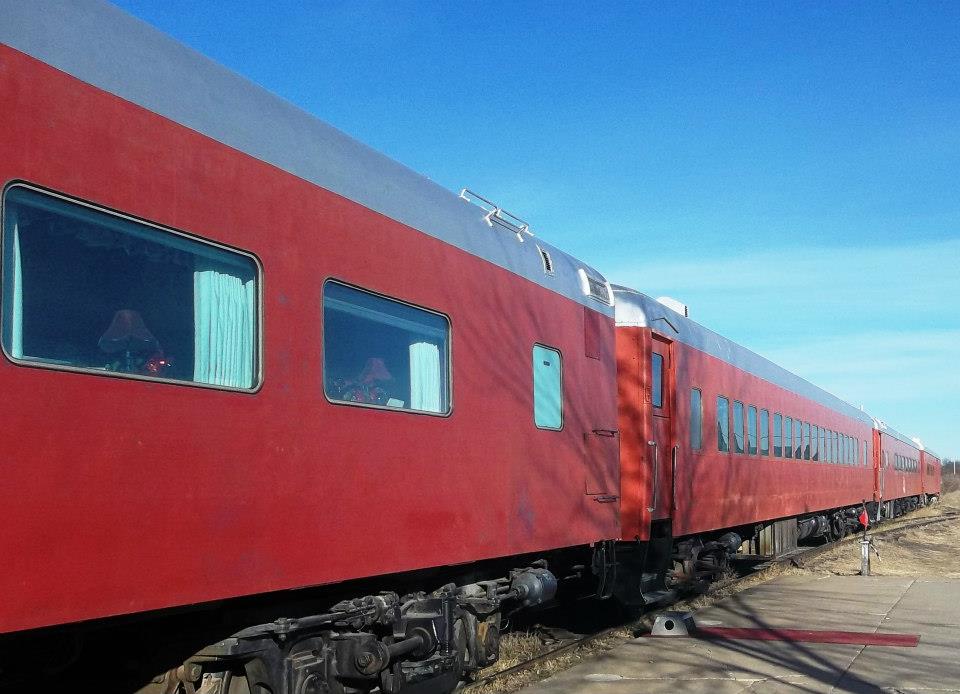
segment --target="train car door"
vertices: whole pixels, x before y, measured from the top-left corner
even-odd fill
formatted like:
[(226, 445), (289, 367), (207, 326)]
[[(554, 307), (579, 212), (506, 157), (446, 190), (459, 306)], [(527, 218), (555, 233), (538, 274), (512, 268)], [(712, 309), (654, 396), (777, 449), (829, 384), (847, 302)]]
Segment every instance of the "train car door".
[(874, 457), (873, 461), (874, 479), (874, 501), (880, 503), (883, 499), (885, 468), (885, 455), (882, 449), (882, 439), (879, 431), (873, 430), (873, 447)]
[(651, 342), (650, 369), (647, 396), (651, 413), (648, 445), (648, 459), (651, 466), (651, 477), (653, 485), (651, 492), (649, 509), (652, 521), (669, 518), (672, 512), (673, 500), (673, 468), (675, 451), (673, 445), (671, 422), (673, 413), (674, 401), (672, 347), (671, 341), (654, 333)]

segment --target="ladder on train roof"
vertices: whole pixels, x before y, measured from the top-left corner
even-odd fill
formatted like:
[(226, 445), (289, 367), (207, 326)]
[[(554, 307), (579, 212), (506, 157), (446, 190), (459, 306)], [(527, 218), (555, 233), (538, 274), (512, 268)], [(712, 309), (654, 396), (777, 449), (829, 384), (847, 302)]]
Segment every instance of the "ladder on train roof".
[(507, 229), (517, 235), (518, 240), (524, 241), (523, 235), (535, 236), (529, 228), (529, 224), (525, 221), (484, 197), (464, 187), (458, 196), (465, 201), (474, 203), (486, 212), (484, 219), (491, 228), (495, 224)]

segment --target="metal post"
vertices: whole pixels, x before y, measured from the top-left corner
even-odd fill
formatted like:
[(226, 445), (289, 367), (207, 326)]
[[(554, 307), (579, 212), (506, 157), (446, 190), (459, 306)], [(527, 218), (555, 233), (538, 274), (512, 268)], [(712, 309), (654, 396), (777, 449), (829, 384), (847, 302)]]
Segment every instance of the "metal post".
[(871, 538), (865, 534), (864, 535), (860, 542), (861, 554), (861, 563), (860, 576), (870, 576), (870, 552)]

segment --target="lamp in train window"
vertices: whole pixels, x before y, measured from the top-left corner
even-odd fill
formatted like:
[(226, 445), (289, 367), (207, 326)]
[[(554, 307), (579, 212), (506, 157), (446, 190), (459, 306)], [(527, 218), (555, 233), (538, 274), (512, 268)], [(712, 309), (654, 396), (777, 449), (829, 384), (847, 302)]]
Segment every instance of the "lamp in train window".
[(98, 344), (101, 351), (111, 355), (117, 355), (117, 359), (108, 365), (107, 369), (129, 373), (139, 373), (143, 375), (160, 375), (163, 370), (170, 365), (170, 361), (165, 358), (159, 342), (145, 324), (139, 312), (131, 309), (121, 309), (116, 312), (110, 325), (101, 337)]
[(390, 392), (394, 379), (387, 367), (384, 359), (379, 357), (369, 357), (366, 362), (364, 367), (355, 380), (337, 379), (334, 384), (340, 394), (340, 399), (350, 402), (370, 404), (389, 405), (391, 400)]

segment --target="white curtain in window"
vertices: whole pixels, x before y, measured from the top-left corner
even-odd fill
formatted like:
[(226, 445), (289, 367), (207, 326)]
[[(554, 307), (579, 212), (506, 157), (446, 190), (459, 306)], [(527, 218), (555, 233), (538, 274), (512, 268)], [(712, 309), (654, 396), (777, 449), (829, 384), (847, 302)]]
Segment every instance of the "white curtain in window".
[(8, 281), (8, 291), (10, 292), (9, 305), (10, 318), (8, 347), (12, 357), (17, 358), (23, 358), (23, 303), (22, 270), (19, 237), (19, 225), (16, 210), (8, 209), (7, 214), (8, 231), (7, 236), (11, 244), (9, 261), (7, 266), (9, 274)]
[(195, 359), (194, 380), (203, 383), (236, 387), (250, 387), (253, 383), (255, 324), (255, 299), (254, 284), (252, 280), (245, 282), (232, 274), (211, 269), (205, 269), (194, 272)]
[(410, 405), (412, 409), (429, 412), (441, 412), (441, 375), (440, 352), (439, 347), (435, 344), (427, 342), (418, 342), (410, 345), (409, 349), (410, 363), (410, 382), (411, 400)]

